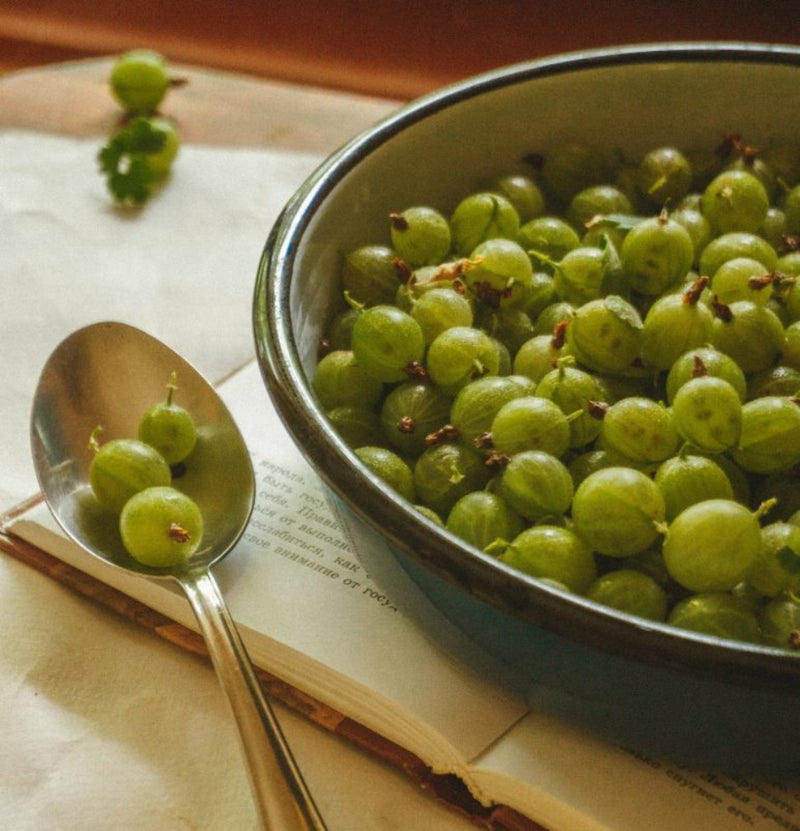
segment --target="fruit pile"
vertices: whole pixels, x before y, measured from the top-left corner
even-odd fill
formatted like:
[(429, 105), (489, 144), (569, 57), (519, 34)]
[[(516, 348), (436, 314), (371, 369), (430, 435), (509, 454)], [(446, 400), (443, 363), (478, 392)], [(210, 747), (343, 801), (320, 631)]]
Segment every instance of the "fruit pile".
[(203, 519), (200, 509), (191, 498), (174, 486), (175, 475), (194, 449), (197, 437), (196, 427), (190, 412), (173, 401), (176, 380), (174, 374), (170, 379), (167, 399), (154, 405), (141, 418), (137, 438), (116, 438), (101, 444), (98, 440), (101, 426), (94, 431), (89, 444), (93, 455), (89, 469), (89, 482), (94, 496), (104, 509), (119, 515), (119, 533), (125, 549), (133, 558), (150, 567), (163, 568), (185, 563), (200, 546), (203, 533)]
[(350, 250), (341, 266), (342, 306), (327, 329), (311, 386), (328, 419), (365, 465), (421, 511), (466, 542), (531, 575), (629, 614), (720, 637), (794, 649), (800, 642), (800, 288), (800, 146), (753, 147), (733, 135), (705, 152), (658, 146), (637, 160), (613, 163), (582, 142), (566, 143), (468, 194), (449, 210), (416, 204), (387, 217), (387, 238)]

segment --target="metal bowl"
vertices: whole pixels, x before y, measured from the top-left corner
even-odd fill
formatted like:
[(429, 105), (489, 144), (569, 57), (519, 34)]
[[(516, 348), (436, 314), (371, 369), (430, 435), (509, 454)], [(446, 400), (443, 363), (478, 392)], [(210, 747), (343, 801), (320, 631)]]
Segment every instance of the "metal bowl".
[(255, 339), (264, 379), (291, 435), (327, 484), (357, 518), (388, 541), (392, 554), (435, 605), (487, 652), (512, 668), (531, 704), (639, 751), (684, 763), (782, 777), (800, 774), (800, 655), (692, 634), (618, 613), (528, 578), (465, 544), (414, 510), (369, 472), (330, 428), (309, 387), (320, 337), (339, 296), (339, 270), (343, 254), (361, 244), (384, 240), (387, 213), (421, 202), (450, 207), (476, 184), (513, 166), (523, 156), (581, 136), (594, 146), (623, 150), (629, 158), (662, 144), (712, 147), (724, 134), (741, 133), (753, 144), (774, 139), (795, 141), (800, 107), (800, 49), (772, 45), (696, 43), (605, 49), (533, 61), (477, 76), (411, 103), (347, 144), (322, 164), (288, 203), (269, 236), (258, 271), (254, 302)]

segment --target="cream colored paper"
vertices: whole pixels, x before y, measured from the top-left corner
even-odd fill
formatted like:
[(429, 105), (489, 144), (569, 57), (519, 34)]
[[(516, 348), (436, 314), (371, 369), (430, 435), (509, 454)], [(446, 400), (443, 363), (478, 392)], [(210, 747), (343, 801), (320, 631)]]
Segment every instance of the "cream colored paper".
[[(36, 491), (28, 441), (28, 411), (39, 370), (52, 348), (73, 329), (95, 320), (115, 318), (139, 325), (170, 343), (212, 379), (221, 379), (253, 356), (250, 305), (256, 266), (270, 227), (282, 205), (319, 160), (313, 155), (184, 146), (167, 188), (139, 214), (118, 214), (111, 206), (94, 161), (100, 141), (19, 132), (0, 132), (0, 380), (0, 424), (0, 512)], [(16, 831), (190, 831), (255, 831), (255, 816), (234, 730), (214, 674), (206, 664), (76, 596), (29, 567), (0, 556), (0, 737), (0, 828)], [(331, 831), (405, 831), (409, 828), (465, 831), (473, 825), (432, 802), (404, 777), (281, 707), (279, 714), (295, 753)]]
[(0, 418), (6, 438), (0, 445), (0, 506), (7, 506), (36, 488), (26, 460), (29, 406), (40, 368), (55, 345), (74, 329), (103, 318), (134, 324), (165, 340), (215, 382), (249, 360), (254, 354), (250, 310), (257, 266), (271, 224), (286, 201), (320, 160), (314, 156), (273, 151), (185, 146), (177, 158), (171, 180), (143, 210), (115, 209), (97, 169), (96, 154), (102, 142), (21, 132), (0, 132), (0, 307), (4, 323), (0, 326), (1, 374)]

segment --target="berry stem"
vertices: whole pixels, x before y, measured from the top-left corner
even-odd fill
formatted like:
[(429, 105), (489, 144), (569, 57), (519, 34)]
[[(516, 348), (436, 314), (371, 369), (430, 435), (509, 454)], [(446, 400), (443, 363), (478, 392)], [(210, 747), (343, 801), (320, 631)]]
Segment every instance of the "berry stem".
[(177, 374), (173, 371), (170, 376), (167, 386), (168, 394), (166, 402), (167, 406), (172, 406), (174, 393), (177, 388)]
[(88, 445), (91, 450), (95, 453), (99, 450), (100, 444), (98, 440), (98, 436), (102, 433), (104, 429), (102, 425), (97, 425), (93, 430), (90, 437)]
[(778, 500), (775, 496), (762, 502), (754, 512), (754, 516), (759, 520), (763, 518), (777, 504)]

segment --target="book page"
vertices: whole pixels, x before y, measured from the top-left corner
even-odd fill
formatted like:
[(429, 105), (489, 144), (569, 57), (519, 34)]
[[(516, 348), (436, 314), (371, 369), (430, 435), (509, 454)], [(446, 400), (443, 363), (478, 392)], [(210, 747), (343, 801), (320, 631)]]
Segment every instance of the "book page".
[(553, 718), (532, 711), (502, 741), (488, 750), (476, 764), (487, 787), (498, 800), (527, 813), (535, 809), (533, 816), (547, 827), (572, 831), (687, 831), (800, 831), (800, 786), (764, 783), (744, 777), (691, 769), (622, 749)]
[[(492, 673), (478, 674), (432, 640), (366, 572), (346, 526), (340, 523), (337, 504), (287, 435), (270, 402), (254, 363), (224, 383), (222, 392), (254, 455), (258, 495), (251, 520), (240, 542), (213, 571), (255, 663), (417, 754), (438, 772), (462, 767), (512, 726), (528, 710), (523, 700), (492, 681)], [(174, 583), (133, 577), (88, 555), (64, 537), (45, 505), (39, 505), (19, 518), (9, 529), (62, 559), (193, 628), (197, 629), (190, 607)], [(470, 648), (465, 638), (434, 610), (428, 610), (428, 621), (451, 642)], [(366, 537), (359, 541), (382, 545), (378, 538)], [(269, 448), (268, 458), (256, 451)]]
[[(268, 397), (255, 362), (227, 380), (220, 390), (256, 457), (259, 503), (243, 539), (236, 569), (248, 579), (235, 581), (226, 569), (222, 579), (237, 621), (255, 631), (268, 631), (270, 636), (368, 686), (370, 690), (414, 713), (456, 748), (465, 763), (473, 758), (528, 711), (525, 702), (494, 682), (503, 669), (477, 674), (442, 645), (459, 645), (453, 649), (473, 650), (471, 643), (434, 609), (427, 609), (437, 633), (436, 641), (428, 637), (415, 616), (406, 615), (410, 596), (389, 597), (364, 566), (363, 546), (371, 546), (370, 556), (392, 563), (394, 559), (381, 538), (343, 518), (340, 507), (288, 435)], [(266, 603), (274, 603), (284, 614), (267, 616)], [(369, 701), (364, 700), (355, 716), (363, 720)], [(261, 591), (253, 592), (248, 584), (256, 574)], [(416, 589), (415, 603), (427, 604)]]

